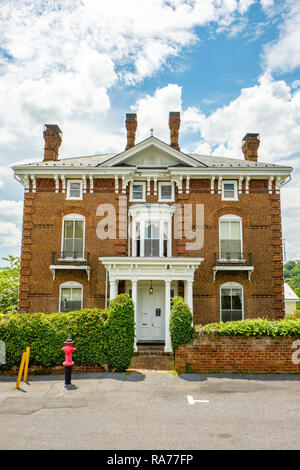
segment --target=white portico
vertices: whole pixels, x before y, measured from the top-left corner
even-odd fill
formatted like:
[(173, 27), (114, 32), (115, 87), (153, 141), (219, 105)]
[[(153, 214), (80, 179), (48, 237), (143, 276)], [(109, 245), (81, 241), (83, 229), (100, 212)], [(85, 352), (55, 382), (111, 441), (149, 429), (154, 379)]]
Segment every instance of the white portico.
[(108, 271), (110, 287), (110, 298), (116, 297), (118, 293), (118, 283), (121, 279), (126, 281), (126, 285), (132, 287), (126, 291), (130, 293), (135, 305), (135, 322), (136, 326), (135, 349), (137, 342), (146, 340), (150, 341), (163, 340), (165, 344), (165, 351), (170, 353), (171, 349), (169, 327), (171, 296), (171, 287), (176, 285), (179, 280), (184, 282), (185, 300), (193, 311), (193, 290), (194, 274), (195, 270), (203, 260), (203, 258), (163, 258), (153, 257), (149, 258), (133, 257), (104, 257), (99, 259)]

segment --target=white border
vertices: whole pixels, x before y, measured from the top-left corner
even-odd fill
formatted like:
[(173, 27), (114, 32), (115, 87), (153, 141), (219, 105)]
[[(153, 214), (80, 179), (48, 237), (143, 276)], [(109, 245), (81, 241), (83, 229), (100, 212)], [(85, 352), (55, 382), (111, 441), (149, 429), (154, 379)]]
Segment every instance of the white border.
[(222, 288), (231, 288), (229, 289), (236, 288), (241, 288), (242, 290), (242, 320), (244, 320), (244, 287), (242, 284), (234, 282), (226, 282), (222, 284), (221, 283), (219, 291), (220, 303), (220, 322), (222, 322), (222, 301), (221, 292)]
[[(159, 181), (158, 184), (158, 190), (159, 188), (158, 194), (158, 198), (159, 202), (174, 202), (174, 184), (173, 182), (169, 182)], [(171, 186), (171, 198), (169, 199), (163, 199), (161, 196), (161, 187), (162, 185), (167, 186)]]
[[(241, 217), (234, 214), (223, 214), (225, 215), (219, 217), (219, 254), (218, 261), (222, 260), (221, 257), (221, 222), (224, 221), (230, 222), (231, 221), (239, 221), (240, 223), (240, 234), (241, 248), (241, 252), (242, 258), (244, 258), (243, 249), (243, 234), (242, 219)], [(236, 260), (232, 259), (234, 260), (228, 260), (228, 264), (229, 263)], [(244, 261), (242, 260), (237, 260), (240, 261)]]
[[(133, 181), (135, 182), (131, 182), (130, 187), (130, 202), (146, 202), (146, 182), (142, 181)], [(133, 186), (135, 185), (142, 185), (143, 187), (143, 198), (141, 199), (134, 199), (133, 196)]]
[(83, 307), (83, 285), (77, 282), (73, 281), (67, 281), (59, 285), (59, 313), (68, 313), (66, 312), (61, 312), (61, 292), (62, 288), (81, 288), (81, 306), (80, 311)]
[[(222, 180), (222, 201), (238, 201), (238, 189), (237, 180)], [(234, 198), (225, 198), (224, 195), (224, 184), (229, 184), (227, 183), (234, 184)]]
[[(67, 185), (66, 200), (82, 200), (83, 198), (83, 183), (82, 179), (67, 179)], [(80, 183), (80, 196), (78, 197), (71, 197), (70, 194), (70, 183), (74, 183), (72, 182), (79, 183)]]
[[(77, 260), (79, 261), (83, 261), (86, 259), (84, 258), (85, 252), (85, 218), (83, 215), (75, 213), (76, 214), (68, 214), (63, 217), (62, 222), (61, 244), (61, 257), (58, 261), (66, 261), (68, 260), (73, 261)], [(75, 258), (63, 258), (63, 253), (64, 233), (64, 224), (65, 220), (79, 220), (83, 221), (83, 257), (74, 259)]]

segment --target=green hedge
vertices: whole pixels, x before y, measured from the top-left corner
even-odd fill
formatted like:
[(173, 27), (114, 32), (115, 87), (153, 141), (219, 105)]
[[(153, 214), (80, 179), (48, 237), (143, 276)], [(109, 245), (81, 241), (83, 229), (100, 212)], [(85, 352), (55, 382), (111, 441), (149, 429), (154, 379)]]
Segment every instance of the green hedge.
[(45, 367), (61, 365), (64, 359), (64, 354), (61, 349), (65, 340), (69, 337), (73, 339), (76, 350), (73, 355), (75, 364), (80, 365), (94, 365), (107, 364), (110, 368), (122, 371), (129, 367), (134, 351), (134, 304), (128, 294), (121, 294), (111, 301), (109, 309), (104, 310), (96, 309), (87, 309), (66, 313), (57, 313), (47, 314), (41, 313), (0, 315), (0, 340), (5, 341), (6, 351), (6, 365), (0, 365), (0, 370), (9, 369), (13, 366), (18, 366), (23, 352), (27, 346), (31, 344), (30, 359), (30, 365), (37, 365)]
[(192, 340), (195, 336), (195, 329), (192, 325), (193, 317), (192, 313), (189, 307), (185, 302), (182, 297), (177, 296), (172, 299), (172, 306), (170, 318), (170, 330), (172, 349), (174, 355), (178, 345), (186, 343)]
[(300, 337), (300, 321), (287, 319), (276, 321), (271, 321), (266, 319), (259, 318), (255, 319), (250, 319), (239, 321), (226, 322), (214, 323), (203, 326), (196, 326), (197, 330), (204, 334), (210, 334), (234, 336), (261, 336), (263, 335), (275, 337), (285, 336), (290, 337)]

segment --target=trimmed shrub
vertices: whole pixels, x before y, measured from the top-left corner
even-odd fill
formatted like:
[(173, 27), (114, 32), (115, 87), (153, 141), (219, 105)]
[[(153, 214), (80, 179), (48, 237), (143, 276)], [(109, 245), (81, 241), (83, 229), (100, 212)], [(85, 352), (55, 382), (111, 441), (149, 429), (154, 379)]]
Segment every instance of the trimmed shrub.
[(180, 345), (191, 341), (195, 336), (196, 330), (192, 325), (193, 317), (192, 313), (189, 307), (185, 302), (183, 298), (178, 296), (172, 299), (172, 306), (170, 318), (170, 331), (173, 354), (175, 354), (176, 349)]
[(209, 334), (235, 336), (265, 336), (278, 337), (282, 336), (291, 337), (300, 337), (300, 322), (296, 320), (285, 319), (277, 321), (273, 321), (261, 318), (250, 319), (239, 321), (226, 322), (214, 323), (203, 326), (196, 326), (197, 330), (204, 334)]
[(75, 364), (80, 365), (97, 365), (106, 364), (111, 368), (121, 371), (126, 369), (129, 365), (134, 351), (134, 305), (128, 294), (121, 294), (110, 302), (110, 308), (105, 310), (95, 309), (87, 309), (65, 313), (58, 313), (46, 314), (42, 313), (26, 314), (14, 314), (0, 315), (0, 340), (5, 341), (6, 351), (6, 364), (0, 365), (0, 370), (6, 370), (19, 365), (22, 354), (26, 347), (31, 344), (30, 359), (30, 365), (37, 365), (45, 367), (51, 367), (62, 364), (65, 355), (61, 349), (67, 336), (73, 339), (76, 350), (73, 355)]

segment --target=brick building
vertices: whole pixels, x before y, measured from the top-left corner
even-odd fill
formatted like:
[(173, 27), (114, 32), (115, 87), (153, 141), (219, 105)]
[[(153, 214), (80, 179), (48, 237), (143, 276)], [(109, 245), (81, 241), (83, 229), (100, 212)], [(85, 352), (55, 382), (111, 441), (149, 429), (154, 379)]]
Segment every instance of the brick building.
[(63, 137), (58, 125), (45, 125), (44, 134), (45, 144), (44, 161), (14, 167), (15, 177), (25, 188), (19, 305), (20, 312), (45, 312), (66, 311), (89, 307), (105, 307), (107, 300), (122, 292), (130, 293), (136, 305), (136, 338), (138, 342), (160, 342), (165, 344), (165, 350), (170, 351), (169, 323), (170, 298), (175, 295), (182, 295), (193, 310), (195, 324), (265, 316), (276, 319), (284, 317), (284, 296), (282, 260), (280, 189), (290, 178), (292, 168), (257, 161), (259, 142), (258, 134), (245, 134), (242, 145), (244, 159), (237, 159), (184, 153), (180, 151), (178, 138), (181, 114), (174, 112), (169, 115), (170, 145), (152, 136), (136, 144), (137, 116), (133, 114), (126, 114), (127, 142), (126, 149), (120, 153), (58, 159), (58, 151)]

